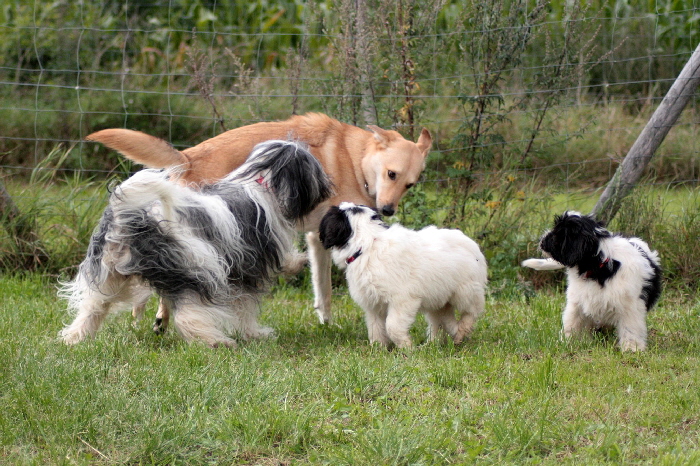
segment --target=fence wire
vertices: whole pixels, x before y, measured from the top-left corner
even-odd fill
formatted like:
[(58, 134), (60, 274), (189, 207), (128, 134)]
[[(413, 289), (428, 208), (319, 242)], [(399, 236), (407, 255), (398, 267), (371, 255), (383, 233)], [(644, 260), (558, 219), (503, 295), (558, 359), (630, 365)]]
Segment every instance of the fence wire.
[[(22, 185), (45, 172), (58, 179), (79, 173), (86, 179), (102, 181), (117, 173), (124, 175), (135, 168), (116, 154), (84, 139), (89, 133), (109, 127), (136, 129), (164, 139), (178, 148), (187, 148), (228, 129), (256, 122), (283, 119), (294, 113), (321, 112), (354, 125), (376, 124), (415, 138), (423, 126), (430, 130), (435, 140), (422, 183), (428, 190), (513, 176), (524, 182), (559, 186), (564, 195), (603, 187), (698, 44), (700, 8), (694, 1), (658, 2), (635, 7), (631, 2), (547, 2), (454, 0), (437, 2), (417, 0), (396, 3), (389, 0), (245, 2), (239, 0), (55, 2), (39, 0), (32, 2), (8, 1), (0, 14), (0, 176), (21, 205)], [(698, 108), (694, 98), (657, 153), (644, 184), (650, 187), (698, 186)], [(456, 209), (424, 205), (423, 209)]]

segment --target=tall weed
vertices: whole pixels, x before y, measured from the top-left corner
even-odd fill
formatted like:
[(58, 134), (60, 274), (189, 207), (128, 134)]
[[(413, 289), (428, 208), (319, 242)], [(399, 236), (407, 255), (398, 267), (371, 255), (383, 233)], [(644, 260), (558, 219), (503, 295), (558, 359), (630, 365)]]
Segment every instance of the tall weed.
[(652, 249), (658, 250), (666, 279), (692, 289), (700, 286), (700, 212), (700, 193), (696, 190), (682, 191), (688, 199), (679, 203), (679, 193), (668, 189), (665, 194), (646, 195), (638, 193), (628, 196), (610, 226), (612, 230), (619, 231), (631, 236), (637, 236), (647, 241)]
[[(106, 181), (96, 181), (77, 172), (71, 172), (67, 176), (61, 169), (62, 165), (70, 155), (72, 148), (57, 147), (33, 170), (29, 181), (22, 184), (14, 184), (10, 193), (23, 217), (35, 219), (36, 233), (45, 250), (47, 261), (38, 267), (48, 273), (64, 273), (74, 267), (81, 261), (93, 230), (106, 203), (107, 196)], [(0, 235), (0, 270), (7, 272), (14, 272), (18, 270), (18, 258), (26, 254), (26, 250), (19, 248), (10, 233), (4, 232)]]

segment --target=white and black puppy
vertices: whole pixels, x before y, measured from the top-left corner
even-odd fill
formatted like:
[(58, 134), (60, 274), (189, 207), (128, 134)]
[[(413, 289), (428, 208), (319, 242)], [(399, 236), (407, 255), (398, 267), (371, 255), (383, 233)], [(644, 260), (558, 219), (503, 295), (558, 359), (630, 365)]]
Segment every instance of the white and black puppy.
[(256, 146), (246, 163), (219, 182), (199, 188), (186, 187), (172, 181), (176, 171), (141, 170), (116, 188), (91, 239), (87, 254), (74, 280), (64, 286), (61, 294), (69, 300), (70, 308), (77, 312), (75, 320), (61, 331), (65, 343), (73, 344), (95, 334), (110, 311), (131, 306), (140, 307), (154, 290), (169, 308), (177, 331), (188, 341), (199, 339), (213, 346), (235, 346), (234, 335), (245, 339), (269, 336), (273, 331), (258, 324), (258, 298), (267, 288), (270, 278), (279, 272), (288, 254), (292, 252), (297, 223), (332, 194), (332, 185), (317, 159), (297, 143), (285, 141), (269, 141)]
[(628, 238), (611, 233), (592, 217), (568, 210), (562, 215), (555, 218), (554, 227), (541, 238), (540, 249), (551, 257), (547, 259), (530, 259), (523, 261), (522, 265), (539, 270), (552, 270), (566, 268), (568, 279), (566, 308), (563, 313), (563, 332), (567, 338), (577, 332), (606, 328), (616, 328), (620, 349), (629, 351), (646, 350), (647, 340), (646, 314), (658, 300), (661, 290), (661, 271), (658, 253), (650, 249), (646, 242), (638, 238)]
[[(333, 206), (323, 218), (320, 225), (320, 240), (326, 249), (331, 248), (333, 262), (345, 272), (351, 297), (364, 309), (370, 343), (378, 342), (386, 346), (392, 343), (399, 347), (412, 346), (409, 330), (419, 312), (423, 312), (429, 325), (428, 336), (430, 340), (435, 340), (443, 329), (457, 344), (470, 334), (477, 318), (484, 310), (487, 279), (487, 263), (477, 244), (458, 230), (439, 229), (433, 226), (415, 232), (397, 224), (388, 227), (374, 209), (345, 202), (338, 207)], [(458, 321), (455, 316), (455, 311), (462, 312)]]

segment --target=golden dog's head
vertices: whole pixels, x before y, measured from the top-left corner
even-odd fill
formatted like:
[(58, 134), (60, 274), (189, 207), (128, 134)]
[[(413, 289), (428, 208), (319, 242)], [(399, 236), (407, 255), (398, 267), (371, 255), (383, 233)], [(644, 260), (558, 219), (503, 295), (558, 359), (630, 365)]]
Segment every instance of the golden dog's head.
[(383, 215), (390, 216), (394, 214), (401, 198), (418, 180), (425, 166), (425, 159), (432, 145), (432, 139), (429, 131), (425, 127), (416, 143), (405, 139), (397, 131), (385, 130), (373, 125), (367, 125), (374, 135), (373, 144), (362, 162), (362, 168), (369, 194), (374, 197), (379, 212)]

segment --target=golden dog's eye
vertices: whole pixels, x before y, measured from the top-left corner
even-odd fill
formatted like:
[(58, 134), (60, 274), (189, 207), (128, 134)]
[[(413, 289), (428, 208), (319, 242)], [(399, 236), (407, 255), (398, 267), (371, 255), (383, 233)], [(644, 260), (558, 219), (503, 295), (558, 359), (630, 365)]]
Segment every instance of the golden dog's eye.
[(413, 187), (414, 185), (414, 183), (411, 183), (406, 185), (406, 189), (409, 189)]
[(388, 172), (388, 176), (390, 180), (395, 180), (397, 175), (394, 171), (389, 170)]

